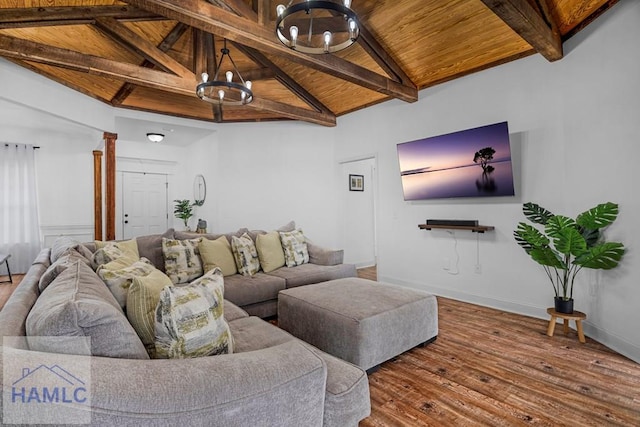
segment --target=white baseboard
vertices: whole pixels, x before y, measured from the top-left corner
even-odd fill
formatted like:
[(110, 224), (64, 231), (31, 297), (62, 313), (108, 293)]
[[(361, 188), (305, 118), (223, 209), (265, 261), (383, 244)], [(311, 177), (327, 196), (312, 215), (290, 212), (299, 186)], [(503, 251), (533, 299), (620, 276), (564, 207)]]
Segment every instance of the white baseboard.
[[(540, 307), (496, 299), (474, 294), (447, 289), (423, 284), (419, 284), (393, 278), (389, 277), (378, 277), (379, 281), (419, 290), (426, 291), (438, 296), (446, 297), (483, 306), (494, 308), (510, 312), (547, 320), (549, 316), (546, 311), (546, 307)], [(586, 320), (584, 323), (584, 331), (586, 335), (595, 340), (637, 363), (640, 363), (640, 347), (615, 334), (604, 330)]]

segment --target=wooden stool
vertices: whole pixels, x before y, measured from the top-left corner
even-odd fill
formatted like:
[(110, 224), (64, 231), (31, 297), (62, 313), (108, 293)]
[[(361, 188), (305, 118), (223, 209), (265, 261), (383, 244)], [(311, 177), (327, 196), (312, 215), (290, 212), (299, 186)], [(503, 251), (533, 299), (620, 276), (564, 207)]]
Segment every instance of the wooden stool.
[(8, 262), (8, 259), (12, 256), (9, 254), (1, 254), (0, 252), (0, 265), (5, 262), (9, 278), (9, 280), (1, 281), (0, 282), (1, 283), (12, 283), (12, 278)]
[(549, 323), (547, 334), (549, 336), (553, 336), (555, 328), (557, 318), (560, 318), (564, 320), (564, 332), (566, 336), (569, 331), (569, 321), (574, 319), (580, 343), (585, 343), (585, 337), (583, 331), (582, 324), (582, 320), (586, 319), (586, 314), (578, 311), (575, 311), (571, 314), (560, 313), (555, 310), (555, 308), (548, 308), (547, 313), (551, 315), (551, 319)]

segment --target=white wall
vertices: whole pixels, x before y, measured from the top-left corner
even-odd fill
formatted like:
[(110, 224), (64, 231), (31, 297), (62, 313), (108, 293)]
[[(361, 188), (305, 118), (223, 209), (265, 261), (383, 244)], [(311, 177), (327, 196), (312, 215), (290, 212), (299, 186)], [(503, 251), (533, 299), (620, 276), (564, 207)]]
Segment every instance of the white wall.
[[(158, 150), (140, 146), (118, 147), (118, 154), (177, 162), (174, 198), (192, 198), (192, 177), (201, 172), (207, 180), (208, 199), (195, 215), (208, 221), (210, 231), (228, 231), (243, 227), (272, 229), (294, 219), (315, 242), (339, 248), (344, 242), (341, 161), (377, 154), (378, 169), (377, 217), (379, 273), (382, 280), (428, 290), (443, 295), (546, 318), (545, 308), (551, 304), (552, 291), (543, 272), (515, 243), (511, 233), (521, 219), (521, 202), (534, 201), (555, 212), (573, 215), (607, 200), (620, 203), (621, 217), (607, 232), (608, 239), (623, 241), (629, 250), (620, 268), (607, 272), (587, 272), (579, 278), (576, 308), (588, 313), (586, 333), (640, 362), (640, 312), (636, 307), (640, 297), (640, 268), (633, 243), (640, 239), (640, 207), (634, 186), (640, 177), (634, 161), (639, 157), (640, 63), (636, 43), (640, 36), (640, 3), (623, 1), (565, 44), (566, 58), (551, 64), (538, 54), (423, 91), (417, 104), (392, 101), (338, 118), (337, 128), (324, 128), (308, 124), (284, 122), (219, 125), (216, 133), (179, 149)], [(516, 198), (446, 200), (417, 202), (403, 202), (396, 150), (397, 143), (502, 121), (508, 119), (517, 181)], [(59, 138), (34, 139), (44, 147), (38, 155), (40, 187), (44, 187), (40, 210), (53, 223), (91, 224), (91, 152), (97, 144), (93, 136), (71, 129)], [(52, 112), (92, 129), (111, 132), (116, 110), (0, 59), (0, 95), (35, 108)], [(467, 232), (419, 231), (417, 225), (427, 218), (472, 218), (497, 229), (481, 236)], [(13, 132), (12, 142), (31, 142), (32, 131), (24, 128), (8, 131), (0, 116), (3, 133)], [(441, 268), (459, 256), (457, 271)], [(478, 257), (482, 273), (474, 273)]]
[[(379, 275), (382, 280), (427, 290), (443, 295), (546, 318), (545, 308), (551, 304), (553, 293), (545, 273), (514, 242), (512, 232), (522, 217), (521, 202), (536, 202), (555, 212), (573, 216), (601, 202), (612, 201), (620, 204), (620, 217), (606, 233), (608, 240), (625, 242), (627, 253), (620, 268), (610, 271), (583, 271), (577, 282), (576, 309), (588, 313), (586, 333), (640, 362), (640, 311), (636, 308), (640, 297), (640, 267), (634, 245), (640, 238), (637, 219), (640, 215), (639, 199), (634, 187), (640, 179), (637, 163), (640, 153), (637, 137), (640, 133), (640, 56), (635, 54), (640, 33), (640, 3), (627, 2), (616, 5), (596, 22), (565, 44), (566, 58), (551, 64), (538, 55), (488, 70), (420, 92), (420, 101), (412, 105), (394, 101), (348, 115), (338, 122), (340, 144), (336, 145), (337, 160), (376, 151), (379, 156)], [(505, 120), (509, 122), (515, 170), (518, 177), (516, 198), (444, 200), (403, 202), (395, 144), (421, 138), (460, 130)], [(459, 218), (478, 219), (481, 224), (496, 226), (496, 231), (480, 235), (467, 232), (419, 231), (417, 225), (427, 218)], [(460, 258), (457, 275), (443, 269), (446, 261), (456, 257), (455, 240)], [(481, 274), (474, 273), (477, 256), (480, 260)]]

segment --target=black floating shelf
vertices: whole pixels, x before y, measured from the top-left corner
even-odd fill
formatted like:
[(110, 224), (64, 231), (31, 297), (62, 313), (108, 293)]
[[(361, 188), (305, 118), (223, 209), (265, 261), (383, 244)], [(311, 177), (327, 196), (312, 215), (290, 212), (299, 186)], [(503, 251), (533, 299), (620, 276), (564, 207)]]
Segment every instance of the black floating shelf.
[(419, 224), (418, 227), (424, 230), (440, 229), (461, 230), (468, 230), (474, 232), (483, 233), (486, 231), (492, 231), (496, 228), (493, 226), (478, 225), (476, 226), (465, 226), (443, 225)]

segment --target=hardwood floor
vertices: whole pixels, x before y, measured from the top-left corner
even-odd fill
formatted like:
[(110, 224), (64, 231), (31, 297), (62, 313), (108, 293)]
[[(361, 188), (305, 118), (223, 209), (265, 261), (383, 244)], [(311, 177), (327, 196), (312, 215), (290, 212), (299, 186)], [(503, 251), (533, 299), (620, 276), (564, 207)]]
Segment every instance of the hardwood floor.
[[(0, 283), (0, 311), (4, 307), (5, 303), (13, 292), (24, 276), (24, 274), (12, 274), (12, 283)], [(9, 276), (0, 276), (0, 281), (9, 280)]]
[[(640, 366), (587, 337), (587, 344), (580, 344), (574, 329), (565, 337), (560, 326), (553, 337), (546, 336), (547, 321), (438, 297), (439, 311), (439, 338), (424, 348), (415, 348), (384, 364), (369, 377), (372, 406), (371, 416), (361, 422), (359, 427), (390, 426), (640, 426)], [(24, 275), (14, 275), (14, 284), (0, 284), (0, 308)], [(358, 270), (359, 277), (376, 280), (376, 268)]]

